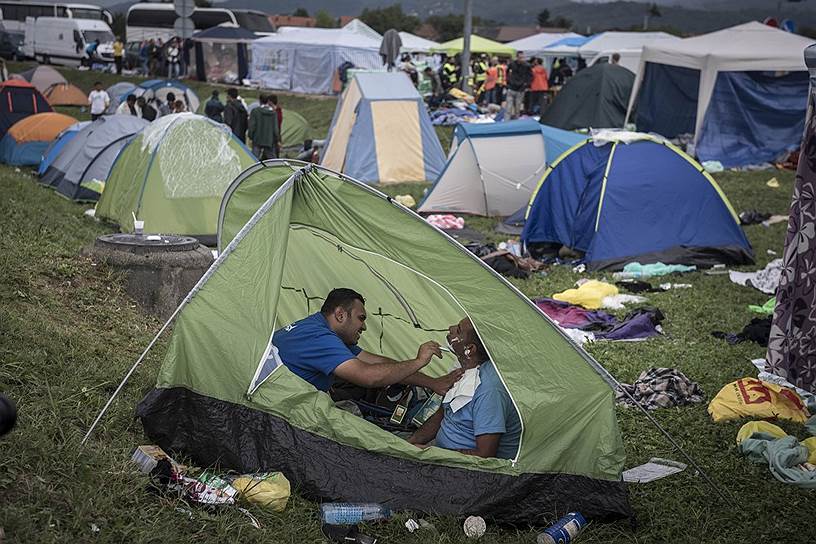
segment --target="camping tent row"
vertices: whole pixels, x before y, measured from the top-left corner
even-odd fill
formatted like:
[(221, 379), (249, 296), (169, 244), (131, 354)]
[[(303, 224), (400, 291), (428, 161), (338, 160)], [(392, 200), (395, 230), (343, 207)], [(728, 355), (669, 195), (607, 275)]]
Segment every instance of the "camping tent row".
[[(243, 472), (279, 469), (306, 496), (333, 500), (379, 502), (394, 508), (455, 515), (476, 514), (510, 522), (541, 524), (553, 512), (575, 510), (594, 520), (632, 516), (623, 480), (624, 449), (615, 415), (613, 379), (594, 359), (572, 343), (531, 301), (474, 255), (413, 212), (365, 184), (317, 166), (276, 160), (255, 164), (238, 176), (224, 195), (219, 216), (219, 257), (188, 296), (178, 316), (154, 389), (138, 404), (137, 413), (149, 438), (169, 452), (190, 456), (195, 463)], [(522, 438), (513, 459), (482, 458), (436, 447), (421, 449), (364, 419), (337, 408), (330, 397), (290, 371), (275, 353), (273, 331), (317, 311), (325, 295), (338, 284), (364, 292), (371, 315), (360, 347), (400, 359), (410, 356), (421, 342), (443, 339), (449, 325), (470, 317), (522, 421)], [(448, 360), (435, 360), (422, 370), (435, 377), (447, 372)], [(446, 488), (446, 493), (427, 493), (430, 486)]]
[[(334, 80), (341, 65), (350, 62), (356, 69), (369, 70), (383, 70), (383, 62), (379, 52), (383, 36), (355, 18), (343, 28), (334, 29), (280, 27), (277, 33), (251, 42), (250, 78), (260, 82), (264, 88), (287, 90), (310, 94), (332, 94)], [(402, 49), (406, 52), (416, 52), (425, 47), (417, 37), (400, 36), (410, 44)]]
[(751, 22), (696, 37), (681, 40), (647, 44), (644, 49), (630, 99), (628, 116), (642, 132), (654, 132), (671, 139), (681, 134), (693, 134), (696, 154), (701, 161), (716, 160), (728, 167), (768, 162), (798, 147), (803, 133), (808, 81), (803, 51), (815, 41), (756, 22)]
[(356, 74), (338, 102), (321, 159), (322, 165), (369, 183), (383, 183), (433, 180), (439, 175), (445, 163), (444, 154), (429, 116), (424, 102), (406, 74), (402, 72), (373, 72)]
[(44, 65), (38, 65), (19, 74), (12, 74), (9, 78), (24, 80), (32, 84), (48, 101), (53, 106), (88, 106), (88, 96), (79, 88), (71, 84), (54, 68)]

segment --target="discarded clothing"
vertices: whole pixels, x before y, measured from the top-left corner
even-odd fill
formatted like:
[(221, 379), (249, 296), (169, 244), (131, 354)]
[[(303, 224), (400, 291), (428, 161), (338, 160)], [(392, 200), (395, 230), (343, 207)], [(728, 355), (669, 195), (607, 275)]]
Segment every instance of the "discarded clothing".
[(633, 407), (637, 406), (635, 401), (646, 409), (651, 410), (662, 408), (669, 408), (703, 402), (704, 394), (698, 383), (689, 380), (680, 370), (669, 368), (651, 368), (642, 372), (633, 384), (620, 384), (620, 388), (616, 393), (616, 402)]
[(705, 161), (701, 163), (705, 171), (711, 173), (716, 173), (724, 171), (724, 167), (720, 161), (710, 160), (709, 161)]
[(499, 250), (481, 257), (483, 261), (500, 274), (521, 279), (527, 279), (531, 273), (537, 272), (544, 268), (544, 264), (532, 258), (519, 257), (506, 250)]
[(740, 285), (752, 287), (757, 289), (764, 293), (771, 295), (775, 294), (782, 273), (783, 265), (782, 259), (775, 259), (766, 265), (764, 269), (754, 272), (749, 272), (729, 271), (729, 277), (732, 282)]
[(464, 245), (466, 249), (478, 257), (483, 257), (497, 251), (497, 249), (495, 245), (491, 243), (485, 244), (475, 242), (473, 243), (469, 243)]
[(607, 309), (611, 309), (615, 310), (624, 309), (626, 304), (633, 303), (642, 303), (648, 300), (644, 297), (636, 295), (620, 294), (615, 294), (603, 298), (601, 302), (601, 307)]
[(660, 310), (652, 308), (645, 308), (632, 311), (619, 323), (607, 331), (595, 333), (595, 339), (619, 341), (624, 340), (630, 341), (635, 340), (642, 340), (662, 334), (662, 330), (660, 324), (664, 319), (664, 315)]
[(582, 346), (587, 343), (595, 341), (595, 337), (594, 333), (588, 331), (584, 331), (579, 329), (569, 328), (561, 328), (577, 345)]
[(624, 265), (622, 277), (643, 278), (666, 275), (672, 273), (678, 273), (695, 271), (697, 266), (689, 266), (676, 264), (672, 265), (667, 265), (661, 262), (646, 264), (645, 265), (638, 262), (634, 262)]
[(604, 298), (610, 296), (617, 295), (619, 291), (616, 286), (596, 280), (588, 280), (577, 288), (573, 289), (569, 289), (553, 295), (553, 299), (579, 305), (591, 309), (597, 309), (601, 307)]
[(711, 401), (708, 407), (708, 411), (714, 421), (719, 422), (743, 417), (760, 418), (778, 418), (803, 423), (809, 418), (810, 414), (801, 399), (793, 390), (771, 383), (752, 378), (743, 378), (725, 385)]
[(661, 291), (667, 291), (673, 289), (688, 289), (692, 288), (692, 284), (682, 283), (664, 283), (659, 285)]
[(663, 288), (654, 288), (649, 282), (631, 279), (616, 282), (615, 285), (632, 293), (651, 292), (662, 292)]
[(760, 306), (758, 305), (749, 305), (748, 308), (753, 312), (768, 316), (773, 314), (776, 304), (776, 299), (775, 297), (768, 300), (767, 302)]
[(558, 323), (562, 328), (569, 329), (580, 329), (585, 330), (602, 329), (617, 325), (617, 319), (613, 316), (601, 310), (589, 310), (569, 303), (548, 298), (538, 298), (533, 301), (546, 315)]
[(403, 206), (409, 208), (413, 208), (416, 206), (416, 202), (412, 195), (408, 194), (398, 195), (394, 197), (394, 200)]
[(437, 228), (444, 229), (460, 229), (464, 228), (465, 222), (464, 218), (458, 217), (448, 214), (443, 215), (441, 214), (433, 214), (426, 217), (426, 221)]
[[(740, 452), (754, 462), (763, 464), (767, 463), (772, 474), (779, 481), (807, 489), (816, 489), (816, 469), (813, 465), (816, 460), (814, 437), (805, 440), (800, 443), (796, 437), (788, 435), (780, 428), (767, 422), (753, 421), (744, 425), (740, 430), (737, 437), (737, 441)], [(816, 417), (808, 419), (806, 427), (811, 434), (816, 434)]]
[(740, 333), (727, 333), (719, 331), (712, 331), (711, 335), (717, 338), (724, 339), (731, 345), (737, 344), (746, 341), (752, 341), (764, 347), (768, 346), (771, 324), (771, 316), (760, 318), (753, 318), (743, 329)]
[(789, 218), (787, 215), (773, 215), (766, 220), (762, 221), (762, 226), (768, 227), (774, 224), (783, 222), (787, 222)]
[(770, 218), (772, 214), (757, 211), (752, 209), (745, 211), (739, 213), (739, 219), (741, 225), (747, 225), (758, 224)]

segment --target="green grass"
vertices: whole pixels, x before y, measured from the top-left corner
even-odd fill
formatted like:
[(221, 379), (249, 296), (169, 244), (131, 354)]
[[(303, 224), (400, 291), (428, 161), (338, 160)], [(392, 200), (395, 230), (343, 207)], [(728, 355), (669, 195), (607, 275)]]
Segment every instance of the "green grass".
[[(20, 417), (16, 430), (0, 439), (0, 523), (9, 542), (321, 542), (316, 505), (295, 495), (284, 513), (274, 515), (252, 507), (264, 528), (255, 530), (238, 510), (209, 511), (193, 506), (193, 520), (175, 509), (187, 505), (146, 492), (146, 481), (128, 461), (132, 448), (147, 441), (132, 412), (137, 402), (154, 383), (165, 345), (160, 343), (120, 396), (86, 448), (78, 447), (84, 432), (126, 371), (162, 324), (143, 315), (123, 291), (120, 276), (77, 255), (106, 228), (82, 217), (82, 208), (39, 186), (29, 172), (1, 166), (0, 171), (0, 327), (0, 389), (18, 402)], [(634, 533), (625, 524), (591, 525), (578, 542), (672, 543), (677, 542), (811, 542), (813, 533), (810, 516), (816, 506), (813, 493), (784, 485), (773, 478), (766, 467), (754, 465), (738, 455), (734, 440), (742, 421), (714, 425), (703, 405), (654, 412), (655, 416), (734, 500), (734, 506), (721, 501), (692, 469), (653, 483), (629, 488), (640, 526)], [(649, 304), (660, 307), (666, 315), (665, 337), (638, 343), (595, 343), (587, 349), (622, 381), (630, 381), (649, 366), (675, 366), (701, 385), (709, 398), (732, 379), (756, 374), (748, 359), (763, 356), (765, 350), (753, 344), (730, 346), (709, 336), (711, 330), (737, 331), (752, 317), (746, 305), (765, 302), (764, 294), (731, 284), (726, 277), (692, 273), (677, 279), (694, 285), (693, 289), (649, 294)], [(725, 173), (716, 177), (738, 211), (751, 208), (786, 214), (794, 175), (771, 171), (754, 173)], [(683, 459), (638, 411), (619, 408), (618, 417), (630, 468), (655, 456)], [(440, 532), (435, 536), (408, 535), (399, 519), (365, 528), (384, 542), (465, 542), (460, 520), (452, 517), (431, 517)], [(571, 286), (580, 276), (565, 267), (555, 267), (545, 276), (514, 282), (529, 296), (549, 295)], [(781, 252), (786, 226), (781, 223), (768, 228), (758, 225), (745, 228), (761, 266), (774, 257), (767, 250)], [(327, 127), (334, 107), (332, 100), (285, 96), (283, 105), (310, 117), (316, 129)], [(535, 531), (491, 526), (481, 542), (535, 542)], [(420, 196), (427, 184), (400, 184), (383, 188), (389, 193)], [(98, 75), (72, 72), (70, 79), (85, 89)], [(492, 228), (495, 220), (470, 218), (469, 224), (484, 231)], [(804, 439), (803, 426), (784, 423), (780, 426)], [(782, 187), (773, 190), (764, 184), (773, 175)]]

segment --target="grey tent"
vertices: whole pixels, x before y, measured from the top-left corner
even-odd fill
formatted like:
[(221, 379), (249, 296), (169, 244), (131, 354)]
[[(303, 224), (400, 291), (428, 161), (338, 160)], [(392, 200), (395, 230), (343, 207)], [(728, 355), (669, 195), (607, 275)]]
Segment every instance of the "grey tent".
[(126, 99), (127, 95), (132, 93), (137, 87), (136, 85), (130, 82), (123, 81), (115, 84), (107, 88), (106, 91), (110, 98), (110, 103), (106, 113), (110, 114), (114, 114), (119, 105)]
[(587, 128), (623, 128), (628, 102), (635, 76), (631, 71), (618, 65), (601, 63), (580, 71), (565, 84), (553, 102), (540, 118), (540, 123), (568, 130)]
[(100, 118), (83, 129), (68, 143), (42, 176), (41, 183), (52, 187), (65, 196), (73, 200), (96, 201), (100, 193), (82, 185), (94, 181), (105, 181), (120, 150), (149, 123), (144, 119), (128, 115), (113, 115)]
[(50, 66), (43, 65), (39, 65), (20, 73), (19, 75), (36, 87), (41, 93), (45, 93), (51, 86), (58, 84), (68, 84), (67, 79), (55, 69)]

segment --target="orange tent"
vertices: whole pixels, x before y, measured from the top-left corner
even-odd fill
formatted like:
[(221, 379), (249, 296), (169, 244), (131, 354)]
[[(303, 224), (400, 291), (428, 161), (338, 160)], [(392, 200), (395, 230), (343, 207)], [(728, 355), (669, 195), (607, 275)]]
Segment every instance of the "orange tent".
[(67, 83), (58, 83), (51, 86), (44, 92), (44, 96), (52, 106), (88, 106), (88, 99), (86, 94), (80, 89), (74, 85)]
[(58, 113), (51, 112), (31, 115), (15, 123), (0, 141), (0, 160), (6, 164), (19, 165), (38, 165), (43, 153), (51, 142), (64, 130), (78, 121), (74, 117)]

